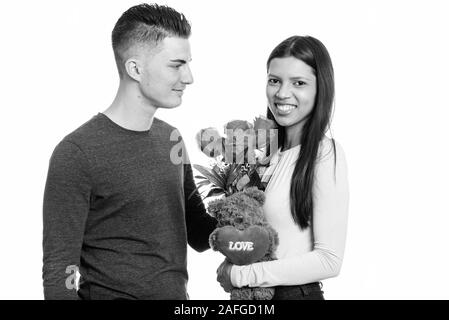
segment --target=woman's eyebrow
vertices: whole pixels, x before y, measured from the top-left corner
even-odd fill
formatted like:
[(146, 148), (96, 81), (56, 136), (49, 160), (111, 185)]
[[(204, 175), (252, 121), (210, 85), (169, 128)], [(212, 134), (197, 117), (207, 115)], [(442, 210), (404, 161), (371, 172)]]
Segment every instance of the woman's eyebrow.
[[(309, 78), (304, 76), (296, 76), (288, 78), (291, 80), (308, 80), (310, 81), (313, 80)], [(268, 77), (269, 76), (277, 78), (282, 78), (274, 74), (270, 73), (268, 73)]]
[(307, 78), (309, 77), (299, 76), (295, 76), (297, 77), (292, 77), (289, 79), (294, 80), (307, 80), (311, 81), (313, 79)]

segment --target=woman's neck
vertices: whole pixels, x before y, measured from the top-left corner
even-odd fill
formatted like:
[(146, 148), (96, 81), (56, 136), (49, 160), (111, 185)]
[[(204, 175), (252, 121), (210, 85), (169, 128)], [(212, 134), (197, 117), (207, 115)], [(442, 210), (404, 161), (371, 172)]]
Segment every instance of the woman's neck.
[(301, 144), (302, 130), (302, 126), (294, 126), (290, 127), (285, 127), (285, 134), (283, 144), (283, 150), (287, 150), (297, 146)]

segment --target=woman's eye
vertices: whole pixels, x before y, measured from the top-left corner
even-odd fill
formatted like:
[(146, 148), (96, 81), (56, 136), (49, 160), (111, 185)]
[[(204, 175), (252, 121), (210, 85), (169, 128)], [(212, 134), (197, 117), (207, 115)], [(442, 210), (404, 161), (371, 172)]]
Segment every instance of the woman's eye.
[(279, 82), (279, 80), (275, 79), (268, 79), (268, 83), (271, 84), (278, 84)]
[(302, 86), (306, 84), (305, 82), (301, 81), (298, 81), (294, 82), (294, 85), (297, 86)]

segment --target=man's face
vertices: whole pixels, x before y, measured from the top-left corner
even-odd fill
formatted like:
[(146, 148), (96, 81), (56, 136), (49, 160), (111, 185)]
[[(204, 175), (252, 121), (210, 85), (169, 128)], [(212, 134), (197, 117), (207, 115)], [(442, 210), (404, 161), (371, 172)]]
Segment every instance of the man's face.
[(167, 37), (162, 41), (148, 54), (143, 58), (143, 67), (141, 70), (141, 77), (140, 86), (141, 92), (151, 106), (158, 108), (173, 108), (181, 105), (183, 92), (187, 85), (193, 83), (193, 79), (189, 64), (191, 58), (190, 45), (188, 39), (173, 37)]

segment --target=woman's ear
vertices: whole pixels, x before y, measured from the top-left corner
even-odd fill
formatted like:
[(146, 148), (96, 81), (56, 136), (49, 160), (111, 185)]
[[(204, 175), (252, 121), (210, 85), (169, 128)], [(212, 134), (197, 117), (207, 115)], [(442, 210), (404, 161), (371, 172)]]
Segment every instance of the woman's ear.
[(139, 60), (138, 60), (135, 58), (131, 58), (125, 61), (125, 68), (126, 72), (129, 76), (130, 77), (136, 81), (139, 82), (141, 81), (141, 69)]

